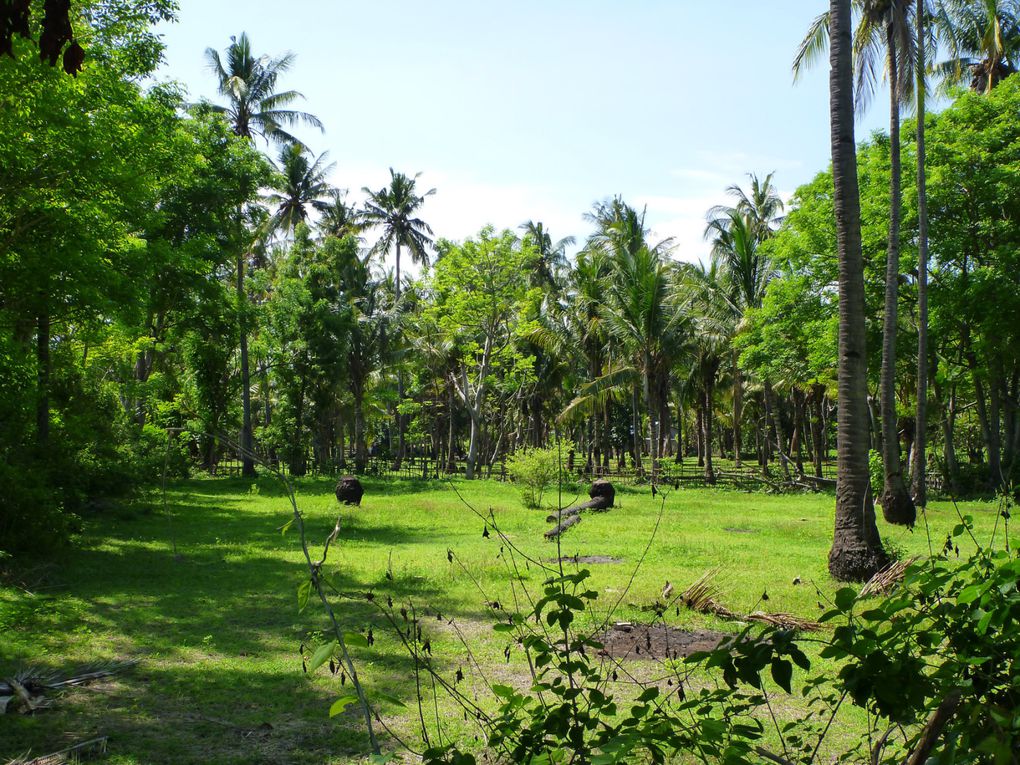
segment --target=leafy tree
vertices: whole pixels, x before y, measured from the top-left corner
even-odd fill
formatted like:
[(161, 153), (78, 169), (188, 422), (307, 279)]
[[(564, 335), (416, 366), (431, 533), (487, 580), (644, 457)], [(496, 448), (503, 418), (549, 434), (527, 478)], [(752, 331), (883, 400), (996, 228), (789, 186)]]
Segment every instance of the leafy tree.
[(526, 274), (537, 258), (533, 247), (506, 230), (498, 234), (491, 228), (484, 228), (477, 236), (458, 244), (442, 240), (437, 245), (439, 254), (429, 285), (435, 302), (426, 311), (426, 316), (434, 321), (456, 346), (456, 366), (452, 379), (453, 388), (470, 417), (470, 435), (466, 476), (473, 479), (478, 465), (484, 409), (488, 395), (502, 380), (517, 387), (531, 366), (531, 359), (520, 355), (513, 342), (533, 327), (522, 319), (527, 315), (526, 306), (538, 296), (527, 288)]

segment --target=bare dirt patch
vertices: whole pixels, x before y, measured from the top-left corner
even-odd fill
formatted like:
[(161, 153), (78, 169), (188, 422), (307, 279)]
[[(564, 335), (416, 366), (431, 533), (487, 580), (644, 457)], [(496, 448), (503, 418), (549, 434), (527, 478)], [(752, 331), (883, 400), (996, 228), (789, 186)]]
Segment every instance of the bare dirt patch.
[(599, 555), (576, 555), (557, 558), (550, 558), (546, 560), (551, 563), (591, 564), (612, 564), (623, 563), (622, 559), (609, 556)]
[(603, 651), (609, 656), (619, 659), (633, 659), (658, 660), (684, 658), (696, 652), (713, 650), (728, 636), (723, 633), (706, 630), (683, 630), (662, 625), (646, 625), (627, 623), (620, 623), (613, 626), (596, 639), (604, 645)]

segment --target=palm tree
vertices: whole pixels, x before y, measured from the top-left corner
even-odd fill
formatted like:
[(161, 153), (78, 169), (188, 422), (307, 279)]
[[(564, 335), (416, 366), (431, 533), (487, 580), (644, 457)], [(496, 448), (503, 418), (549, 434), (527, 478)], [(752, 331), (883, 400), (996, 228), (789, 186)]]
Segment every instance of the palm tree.
[(391, 181), (389, 185), (377, 191), (362, 188), (368, 196), (363, 213), (365, 226), (381, 228), (381, 235), (373, 249), (374, 253), (384, 254), (395, 249), (396, 286), (395, 290), (398, 300), (401, 292), (401, 254), (404, 247), (410, 251), (413, 263), (428, 266), (428, 249), (432, 243), (432, 230), (426, 222), (416, 216), (423, 205), (426, 197), (435, 194), (436, 189), (431, 189), (421, 195), (417, 195), (416, 182), (422, 173), (409, 177), (390, 168)]
[[(249, 37), (244, 32), (238, 38), (232, 37), (226, 52), (226, 62), (213, 47), (206, 50), (207, 63), (217, 78), (219, 94), (227, 100), (227, 106), (211, 105), (213, 110), (225, 115), (237, 135), (253, 140), (256, 135), (277, 143), (298, 141), (284, 129), (301, 123), (322, 129), (322, 123), (311, 114), (286, 108), (303, 97), (297, 90), (277, 91), (278, 76), (287, 71), (295, 58), (289, 53), (277, 58), (263, 56), (256, 58), (252, 53)], [(255, 477), (255, 464), (250, 455), (253, 448), (248, 341), (245, 283), (246, 258), (243, 252), (237, 258), (236, 290), (240, 309), (239, 346), (242, 383), (242, 427), (240, 441), (242, 456), (242, 474), (247, 477)]]
[(712, 460), (711, 440), (714, 429), (714, 399), (719, 373), (730, 347), (739, 314), (733, 307), (730, 276), (720, 265), (720, 261), (714, 259), (710, 265), (687, 265), (681, 270), (678, 289), (685, 312), (689, 315), (693, 330), (687, 353), (689, 359), (693, 386), (697, 396), (705, 482), (715, 483), (715, 475)]
[(291, 52), (276, 58), (265, 56), (256, 58), (252, 52), (250, 40), (245, 32), (238, 37), (231, 37), (231, 43), (226, 50), (225, 61), (214, 48), (206, 48), (207, 65), (217, 78), (219, 92), (228, 102), (227, 106), (213, 106), (215, 110), (226, 116), (237, 135), (251, 139), (258, 136), (275, 143), (300, 143), (286, 128), (302, 124), (322, 129), (322, 123), (314, 116), (306, 112), (285, 108), (304, 97), (297, 90), (277, 91), (276, 87), (279, 76), (290, 68), (295, 58)]
[[(705, 239), (712, 241), (712, 259), (729, 283), (724, 295), (739, 325), (739, 320), (749, 309), (760, 307), (773, 269), (759, 246), (771, 236), (783, 210), (783, 203), (772, 182), (773, 173), (769, 173), (762, 182), (755, 174), (750, 174), (750, 194), (737, 185), (730, 186), (726, 191), (737, 200), (734, 206), (716, 206), (709, 211), (709, 218), (704, 234)], [(732, 351), (730, 360), (733, 374), (733, 415), (734, 459), (737, 467), (741, 467), (743, 399), (743, 384), (736, 354)], [(765, 397), (771, 398), (769, 386)], [(780, 440), (780, 432), (777, 428), (776, 437)]]
[(988, 93), (1006, 77), (1016, 72), (1020, 66), (1020, 4), (1015, 0), (942, 0), (935, 18), (941, 38), (951, 58), (937, 67), (937, 73), (942, 77), (944, 86), (962, 85), (969, 77), (969, 87), (976, 92)]
[(317, 228), (322, 236), (341, 238), (352, 235), (358, 243), (364, 239), (361, 235), (366, 227), (360, 210), (355, 205), (347, 203), (347, 190), (330, 189), (321, 208)]
[(555, 289), (557, 285), (559, 274), (567, 268), (566, 248), (574, 244), (574, 237), (566, 237), (553, 242), (543, 223), (530, 220), (518, 227), (523, 232), (525, 239), (530, 239), (536, 250), (538, 258), (532, 276), (532, 286), (542, 287), (546, 289)]
[(911, 469), (912, 483), (911, 489), (915, 503), (923, 508), (926, 504), (927, 378), (928, 366), (927, 340), (928, 318), (927, 292), (928, 230), (926, 179), (925, 122), (928, 60), (926, 55), (928, 30), (925, 23), (928, 13), (927, 0), (917, 0), (918, 6), (915, 13), (916, 41), (915, 85), (917, 122), (916, 129), (917, 154), (916, 159), (918, 226), (918, 336), (915, 435)]
[(292, 143), (282, 147), (279, 154), (280, 173), (278, 190), (266, 196), (266, 200), (275, 210), (268, 222), (270, 232), (280, 231), (291, 233), (298, 224), (307, 221), (310, 208), (320, 213), (330, 210), (329, 198), (334, 190), (326, 179), (336, 163), (324, 164), (328, 153), (324, 152), (311, 162), (308, 150), (300, 144)]
[(888, 562), (877, 529), (868, 473), (868, 422), (863, 259), (861, 246), (860, 203), (854, 134), (854, 114), (850, 0), (830, 0), (829, 24), (830, 50), (830, 110), (834, 197), (839, 265), (838, 287), (839, 307), (837, 495), (833, 544), (829, 556), (829, 571), (840, 580), (868, 579)]
[[(882, 432), (882, 450), (885, 480), (881, 501), (886, 521), (913, 526), (917, 513), (904, 479), (898, 439), (895, 393), (896, 347), (899, 279), (900, 227), (902, 200), (901, 187), (900, 108), (906, 94), (910, 91), (914, 60), (913, 52), (914, 38), (909, 16), (913, 0), (857, 0), (860, 18), (854, 36), (853, 44), (855, 83), (854, 102), (858, 113), (863, 111), (875, 88), (879, 58), (884, 53), (890, 96), (890, 219), (888, 230), (880, 397)], [(819, 31), (813, 27), (820, 21), (818, 17), (801, 46), (794, 64), (795, 73), (820, 53)]]
[(586, 217), (598, 227), (589, 240), (588, 248), (605, 258), (609, 271), (603, 292), (602, 319), (608, 336), (616, 341), (630, 360), (630, 367), (617, 366), (610, 374), (620, 384), (635, 372), (637, 376), (632, 398), (632, 421), (635, 465), (640, 467), (642, 432), (637, 401), (643, 398), (648, 417), (653, 481), (658, 471), (662, 405), (660, 393), (670, 388), (665, 378), (670, 370), (669, 355), (677, 346), (676, 337), (681, 331), (683, 315), (674, 307), (668, 253), (673, 241), (668, 239), (652, 246), (647, 243), (644, 212), (639, 213), (618, 197), (597, 204)]
[[(416, 216), (427, 197), (436, 193), (434, 187), (421, 195), (417, 194), (416, 183), (421, 173), (409, 177), (390, 168), (391, 181), (389, 185), (374, 192), (367, 188), (362, 189), (368, 196), (363, 213), (363, 220), (368, 227), (379, 227), (382, 234), (373, 249), (373, 253), (386, 253), (395, 248), (395, 298), (398, 309), (401, 295), (401, 254), (404, 247), (409, 250), (413, 261), (424, 266), (428, 266), (428, 249), (432, 243), (432, 230), (426, 222)], [(405, 453), (405, 425), (403, 417), (398, 410), (396, 417), (399, 438), (395, 466), (398, 470)], [(398, 370), (398, 405), (404, 399), (403, 376), (402, 371)]]
[(384, 349), (389, 312), (383, 283), (372, 278), (368, 258), (361, 258), (352, 247), (341, 264), (341, 282), (345, 310), (350, 314), (350, 326), (346, 347), (347, 368), (353, 400), (355, 439), (355, 464), (357, 472), (363, 472), (367, 464), (367, 445), (365, 435), (364, 403), (370, 376), (379, 366)]
[(649, 436), (653, 481), (658, 472), (661, 431), (659, 391), (663, 388), (660, 379), (671, 366), (665, 358), (679, 343), (674, 339), (683, 325), (684, 314), (672, 305), (671, 284), (668, 265), (661, 256), (658, 248), (643, 246), (635, 252), (621, 250), (614, 259), (612, 276), (605, 295), (604, 318), (608, 333), (628, 350), (641, 377), (642, 395), (649, 420)]

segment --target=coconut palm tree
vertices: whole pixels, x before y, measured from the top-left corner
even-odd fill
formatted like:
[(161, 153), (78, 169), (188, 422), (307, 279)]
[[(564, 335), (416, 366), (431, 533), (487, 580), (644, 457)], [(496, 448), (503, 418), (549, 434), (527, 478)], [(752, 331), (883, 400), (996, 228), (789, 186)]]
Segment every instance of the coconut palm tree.
[(720, 372), (727, 357), (740, 313), (734, 310), (733, 293), (730, 276), (721, 265), (717, 258), (707, 266), (700, 264), (687, 264), (680, 270), (677, 289), (683, 312), (689, 316), (692, 330), (686, 351), (692, 386), (697, 396), (705, 482), (715, 483), (715, 476), (712, 458), (711, 442), (714, 429), (714, 407), (715, 391)]
[(671, 283), (668, 264), (663, 259), (658, 248), (643, 246), (634, 253), (624, 249), (616, 253), (612, 266), (613, 272), (605, 294), (604, 319), (608, 334), (628, 350), (633, 365), (640, 373), (643, 399), (649, 420), (649, 436), (653, 480), (659, 468), (659, 448), (661, 441), (661, 408), (658, 393), (662, 387), (660, 378), (670, 367), (665, 358), (678, 344), (674, 337), (683, 325), (684, 314), (672, 304)]
[(279, 158), (280, 172), (277, 190), (267, 195), (264, 200), (275, 210), (268, 221), (269, 232), (292, 233), (298, 224), (307, 221), (310, 209), (322, 213), (330, 208), (330, 196), (334, 190), (326, 179), (336, 163), (325, 164), (329, 152), (324, 152), (312, 161), (309, 151), (299, 143), (286, 144), (280, 149)]
[(567, 268), (566, 248), (574, 244), (574, 237), (566, 237), (553, 242), (543, 223), (530, 220), (518, 227), (523, 233), (525, 239), (530, 239), (536, 250), (538, 258), (532, 276), (532, 286), (555, 290), (559, 279), (559, 274)]
[[(253, 140), (256, 135), (274, 143), (298, 142), (285, 128), (303, 124), (322, 129), (322, 123), (310, 113), (286, 108), (304, 96), (295, 90), (277, 91), (277, 82), (280, 75), (288, 70), (294, 61), (293, 53), (275, 58), (266, 56), (254, 57), (249, 37), (244, 32), (238, 37), (232, 37), (224, 59), (213, 47), (206, 50), (207, 64), (217, 78), (219, 94), (226, 99), (228, 105), (210, 105), (211, 109), (225, 115), (237, 135)], [(247, 477), (255, 476), (255, 464), (250, 455), (253, 448), (250, 385), (250, 369), (245, 306), (247, 302), (245, 287), (246, 255), (238, 255), (236, 286), (240, 310), (239, 345), (242, 385), (242, 428), (240, 438), (242, 457), (242, 474)]]
[(327, 237), (343, 238), (347, 236), (352, 236), (359, 242), (363, 240), (362, 234), (366, 227), (361, 211), (354, 205), (347, 202), (347, 190), (335, 189), (330, 189), (326, 195), (317, 224), (317, 228), (320, 234)]
[[(899, 279), (900, 229), (902, 199), (901, 188), (900, 107), (911, 90), (914, 61), (914, 30), (910, 16), (914, 0), (856, 0), (859, 18), (853, 41), (854, 71), (855, 76), (854, 103), (858, 114), (864, 110), (876, 86), (879, 63), (884, 57), (886, 77), (890, 93), (890, 221), (888, 230), (880, 397), (882, 418), (882, 452), (885, 478), (881, 502), (886, 521), (912, 526), (917, 514), (904, 478), (898, 438), (895, 393), (896, 347)], [(817, 58), (824, 42), (816, 27), (823, 17), (818, 17), (799, 49), (794, 65), (796, 74), (802, 66)]]
[(225, 60), (215, 48), (206, 48), (207, 66), (217, 78), (219, 94), (227, 100), (227, 105), (212, 107), (226, 116), (237, 135), (251, 139), (258, 136), (274, 143), (300, 143), (286, 129), (302, 124), (322, 129), (322, 124), (318, 118), (306, 112), (287, 108), (304, 96), (296, 90), (277, 91), (277, 81), (293, 64), (295, 57), (291, 52), (275, 58), (263, 55), (257, 58), (252, 52), (250, 39), (243, 31), (239, 37), (231, 37), (231, 43), (226, 49)]
[[(381, 231), (380, 237), (372, 249), (373, 253), (388, 253), (391, 249), (395, 249), (395, 300), (399, 307), (402, 286), (401, 279), (401, 250), (406, 247), (411, 254), (412, 261), (428, 267), (428, 250), (432, 243), (432, 229), (425, 221), (417, 216), (427, 197), (436, 193), (434, 187), (419, 196), (416, 186), (420, 173), (409, 177), (390, 168), (391, 181), (389, 185), (376, 191), (363, 188), (368, 197), (362, 215), (363, 220), (367, 227), (378, 227)], [(395, 466), (398, 470), (405, 454), (405, 422), (398, 410), (396, 417), (399, 437)], [(398, 407), (404, 396), (402, 371), (398, 370)]]
[(395, 250), (396, 295), (398, 300), (401, 292), (401, 256), (403, 247), (410, 252), (413, 262), (424, 266), (428, 266), (428, 250), (432, 243), (433, 230), (426, 222), (417, 216), (427, 197), (435, 194), (436, 188), (419, 195), (415, 184), (422, 173), (409, 177), (390, 168), (391, 181), (389, 185), (376, 191), (363, 188), (368, 197), (363, 210), (363, 219), (367, 227), (380, 228), (380, 237), (373, 248), (373, 253), (382, 254)]
[(925, 125), (928, 60), (926, 52), (929, 48), (927, 18), (929, 13), (927, 0), (917, 0), (918, 5), (915, 14), (916, 42), (915, 82), (916, 126), (916, 160), (918, 231), (918, 336), (915, 433), (911, 470), (911, 491), (915, 504), (923, 508), (926, 504), (926, 468), (928, 364), (927, 340), (928, 318), (927, 292), (928, 240), (928, 219), (927, 214)]
[(370, 376), (379, 368), (384, 350), (386, 330), (390, 315), (387, 293), (382, 282), (373, 278), (368, 257), (361, 258), (352, 248), (342, 263), (340, 272), (344, 309), (349, 313), (350, 323), (346, 346), (346, 357), (348, 377), (353, 401), (355, 439), (355, 465), (357, 471), (363, 472), (367, 464), (367, 444), (365, 434), (364, 404)]
[(663, 377), (670, 373), (669, 355), (678, 344), (675, 335), (682, 333), (683, 315), (674, 306), (668, 256), (673, 241), (668, 239), (653, 246), (647, 243), (644, 212), (639, 213), (618, 197), (596, 204), (586, 218), (596, 224), (596, 231), (589, 239), (588, 248), (600, 254), (609, 269), (603, 290), (602, 321), (608, 337), (615, 341), (630, 361), (611, 370), (612, 378), (621, 383), (628, 377), (627, 368), (636, 372), (632, 403), (635, 466), (640, 467), (642, 431), (637, 402), (643, 398), (648, 417), (653, 479), (658, 470), (662, 405), (660, 393), (670, 387)]
[[(772, 268), (759, 245), (772, 236), (783, 210), (783, 203), (772, 181), (773, 173), (769, 173), (762, 182), (755, 174), (750, 174), (750, 191), (746, 192), (738, 185), (730, 186), (726, 191), (737, 200), (733, 206), (716, 206), (709, 211), (704, 237), (712, 243), (712, 259), (728, 284), (723, 294), (739, 326), (739, 319), (750, 309), (760, 307), (768, 283), (772, 275)], [(730, 360), (733, 376), (733, 415), (734, 459), (737, 467), (741, 466), (743, 399), (743, 382), (735, 351), (730, 353)], [(776, 437), (780, 439), (780, 432), (777, 428)]]
[(936, 67), (937, 74), (941, 76), (944, 88), (968, 83), (971, 90), (987, 93), (1006, 77), (1016, 72), (1020, 66), (1020, 3), (1015, 0), (941, 0), (934, 18), (941, 39), (951, 58)]
[(868, 579), (888, 562), (877, 529), (868, 473), (868, 421), (864, 283), (854, 123), (851, 0), (830, 0), (829, 23), (830, 53), (830, 112), (835, 214), (839, 265), (838, 286), (839, 307), (837, 495), (833, 544), (829, 556), (829, 571), (840, 580)]

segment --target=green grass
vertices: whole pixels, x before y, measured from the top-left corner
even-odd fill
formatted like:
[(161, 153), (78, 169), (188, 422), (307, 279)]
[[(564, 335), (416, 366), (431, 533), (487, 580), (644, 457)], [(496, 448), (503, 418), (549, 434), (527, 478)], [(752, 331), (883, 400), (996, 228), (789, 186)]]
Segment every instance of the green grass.
[[(41, 754), (96, 735), (109, 735), (109, 763), (337, 763), (360, 760), (367, 747), (355, 707), (330, 721), (326, 709), (344, 689), (327, 671), (303, 674), (298, 646), (314, 644), (327, 622), (314, 603), (299, 614), (295, 590), (306, 575), (298, 535), (278, 531), (289, 517), (289, 504), (274, 479), (263, 477), (256, 485), (239, 479), (191, 480), (172, 485), (167, 514), (159, 502), (89, 519), (74, 549), (44, 564), (21, 562), (11, 582), (0, 586), (0, 677), (29, 663), (62, 669), (101, 659), (139, 659), (134, 670), (60, 697), (54, 709), (30, 717), (0, 716), (0, 763), (28, 751)], [(618, 492), (618, 507), (607, 513), (589, 515), (563, 538), (562, 553), (622, 557), (623, 564), (589, 566), (602, 612), (623, 596), (615, 620), (648, 620), (639, 607), (654, 601), (668, 579), (679, 592), (708, 570), (718, 568), (723, 604), (737, 612), (761, 608), (813, 617), (819, 613), (818, 600), (836, 590), (825, 569), (832, 528), (833, 498), (825, 495), (774, 496), (713, 490), (680, 490), (667, 497), (658, 532), (628, 592), (623, 593), (659, 516), (660, 501), (643, 488)], [(485, 600), (513, 601), (506, 554), (496, 534), (483, 538), (483, 524), (445, 483), (367, 481), (363, 507), (339, 509), (343, 532), (326, 565), (343, 589), (414, 604), (427, 617), (435, 659), (452, 674), (461, 665), (476, 690), (483, 690), (448, 619), (452, 618), (491, 681), (526, 684), (526, 666), (518, 653), (505, 663), (506, 638), (491, 631)], [(355, 653), (367, 690), (398, 696), (410, 704), (407, 710), (381, 702), (385, 721), (415, 741), (414, 681), (410, 662), (373, 607), (361, 598), (339, 601), (336, 610), (346, 629), (373, 630), (375, 644)], [(546, 511), (524, 510), (513, 487), (493, 482), (457, 482), (456, 486), (481, 513), (492, 508), (502, 530), (523, 550), (542, 561), (557, 556), (556, 545), (543, 540)], [(297, 483), (314, 553), (334, 525), (338, 510), (331, 481), (308, 479)], [(881, 524), (884, 540), (901, 555), (922, 554), (929, 546), (923, 525), (913, 532)], [(951, 505), (936, 502), (927, 512), (936, 549), (958, 519)], [(737, 626), (683, 610), (667, 617), (674, 625), (735, 631)], [(988, 539), (997, 511), (993, 504), (969, 502), (961, 508), (974, 516), (980, 537)], [(447, 705), (439, 712), (469, 745), (477, 732)], [(537, 590), (543, 575), (533, 566), (521, 571), (523, 583)], [(464, 566), (448, 563), (448, 548)]]

